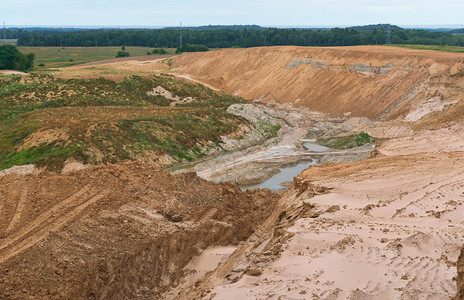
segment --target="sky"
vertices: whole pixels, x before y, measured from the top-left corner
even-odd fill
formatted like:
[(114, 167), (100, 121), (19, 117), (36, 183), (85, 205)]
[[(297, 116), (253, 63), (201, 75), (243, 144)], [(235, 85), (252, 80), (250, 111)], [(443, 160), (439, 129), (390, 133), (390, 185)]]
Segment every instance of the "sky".
[(129, 0), (0, 0), (0, 22), (5, 21), (8, 25), (67, 26), (145, 26), (149, 27), (178, 26), (181, 21), (184, 26), (215, 25), (252, 24), (264, 26), (344, 26), (386, 23), (398, 25), (463, 25), (464, 0), (390, 0), (386, 1), (370, 0), (256, 0)]

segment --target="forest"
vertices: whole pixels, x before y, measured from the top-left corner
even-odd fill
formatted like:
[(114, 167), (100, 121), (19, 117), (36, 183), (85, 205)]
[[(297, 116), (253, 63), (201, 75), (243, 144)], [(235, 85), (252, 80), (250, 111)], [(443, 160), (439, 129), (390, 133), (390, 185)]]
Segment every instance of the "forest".
[[(138, 46), (168, 48), (175, 48), (179, 46), (179, 36), (181, 31), (184, 44), (193, 44), (204, 45), (210, 48), (248, 47), (263, 46), (291, 45), (304, 46), (340, 46), (385, 44), (387, 40), (387, 24), (381, 24), (346, 28), (321, 29), (267, 28), (254, 25), (238, 26), (208, 26), (184, 28), (140, 29), (83, 29), (79, 30), (61, 29), (8, 29), (7, 38), (17, 38), (17, 46), (51, 46), (66, 47), (81, 46), (85, 47), (104, 46)], [(391, 44), (411, 44), (464, 46), (464, 36), (451, 31), (434, 32), (426, 30), (406, 29), (391, 25), (390, 27)]]

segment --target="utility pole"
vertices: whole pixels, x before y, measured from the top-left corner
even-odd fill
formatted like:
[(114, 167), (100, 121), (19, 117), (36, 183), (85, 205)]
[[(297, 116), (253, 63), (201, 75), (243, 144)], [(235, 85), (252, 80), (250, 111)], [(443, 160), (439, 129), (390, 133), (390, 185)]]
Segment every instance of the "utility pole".
[(5, 22), (4, 20), (3, 33), (3, 43), (6, 44), (6, 27)]
[(179, 43), (179, 47), (182, 47), (182, 24), (180, 21), (180, 30), (179, 28), (180, 32)]
[(387, 27), (387, 33), (386, 31), (387, 35), (386, 40), (386, 44), (389, 45), (391, 44), (391, 26), (389, 23)]

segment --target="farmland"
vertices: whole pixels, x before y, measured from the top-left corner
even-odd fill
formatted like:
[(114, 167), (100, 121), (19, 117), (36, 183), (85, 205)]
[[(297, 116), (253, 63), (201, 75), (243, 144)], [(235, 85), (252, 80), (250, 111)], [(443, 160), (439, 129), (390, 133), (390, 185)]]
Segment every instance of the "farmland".
[[(25, 54), (30, 53), (34, 53), (36, 56), (35, 65), (37, 70), (62, 67), (85, 63), (95, 61), (110, 59), (115, 59), (117, 52), (121, 50), (121, 47), (18, 47), (21, 52)], [(147, 52), (151, 52), (154, 48), (144, 47), (131, 47), (127, 46), (126, 50), (133, 57), (147, 55)], [(174, 53), (176, 49), (168, 49), (168, 53)], [(45, 66), (41, 66), (42, 63)]]
[(405, 44), (407, 45), (391, 45), (398, 47), (407, 48), (419, 50), (434, 50), (438, 51), (451, 52), (464, 53), (464, 47), (445, 45), (411, 45)]

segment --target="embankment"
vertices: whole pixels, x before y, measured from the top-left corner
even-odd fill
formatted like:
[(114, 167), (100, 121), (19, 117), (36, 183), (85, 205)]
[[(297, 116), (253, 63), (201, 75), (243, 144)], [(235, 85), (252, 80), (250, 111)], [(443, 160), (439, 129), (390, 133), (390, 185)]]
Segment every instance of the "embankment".
[(464, 93), (461, 87), (464, 54), (414, 50), (394, 47), (376, 46), (312, 48), (307, 47), (283, 46), (281, 47), (265, 47), (242, 49), (228, 49), (203, 53), (187, 53), (173, 59), (173, 66), (182, 72), (222, 90), (249, 100), (260, 100), (266, 103), (279, 102), (307, 108), (313, 110), (336, 115), (364, 116), (369, 118), (405, 115), (415, 103), (418, 107), (427, 99), (438, 96), (440, 101), (451, 100)]
[(158, 298), (161, 293), (178, 284), (184, 274), (183, 267), (202, 250), (212, 246), (235, 245), (248, 238), (265, 219), (271, 214), (276, 201), (276, 196), (267, 191), (242, 192), (236, 185), (229, 183), (214, 184), (201, 179), (191, 173), (174, 176), (158, 168), (135, 163), (123, 163), (116, 165), (93, 167), (63, 175), (44, 172), (37, 175), (7, 175), (0, 178), (0, 299), (21, 299), (25, 298), (44, 299), (133, 299)]

